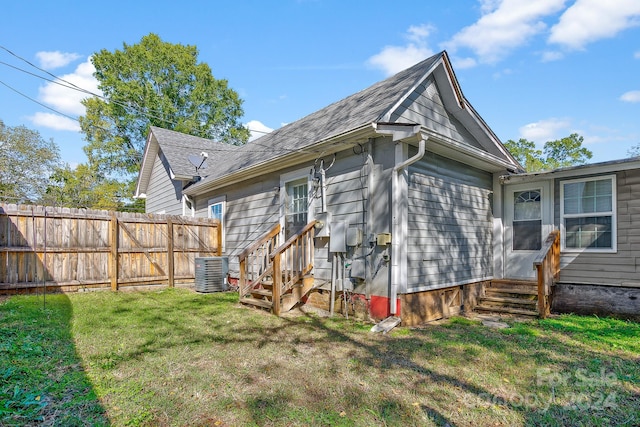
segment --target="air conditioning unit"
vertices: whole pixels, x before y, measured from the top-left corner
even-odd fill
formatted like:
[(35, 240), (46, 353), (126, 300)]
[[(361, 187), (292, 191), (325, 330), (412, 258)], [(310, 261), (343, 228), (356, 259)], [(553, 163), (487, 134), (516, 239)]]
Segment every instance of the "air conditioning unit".
[(227, 279), (228, 271), (228, 257), (197, 257), (195, 260), (195, 288), (196, 292), (206, 293), (226, 291), (228, 287)]

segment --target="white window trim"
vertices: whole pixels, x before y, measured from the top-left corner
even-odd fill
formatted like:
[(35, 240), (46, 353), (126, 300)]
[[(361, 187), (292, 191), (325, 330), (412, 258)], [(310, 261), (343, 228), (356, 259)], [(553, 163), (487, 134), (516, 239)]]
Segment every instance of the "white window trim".
[[(569, 253), (579, 253), (583, 252), (596, 253), (617, 253), (617, 189), (616, 174), (608, 175), (594, 176), (583, 178), (568, 180), (561, 180), (559, 184), (560, 188), (560, 215), (561, 245), (561, 251)], [(564, 214), (564, 185), (566, 184), (602, 180), (610, 178), (612, 187), (612, 211), (608, 212), (597, 212), (586, 214)], [(592, 217), (594, 216), (611, 216), (612, 220), (612, 248), (566, 248), (566, 239), (565, 218), (571, 218)]]
[(308, 204), (307, 221), (310, 222), (315, 218), (315, 202), (312, 177), (309, 167), (296, 170), (280, 175), (280, 189), (279, 193), (281, 237), (285, 237), (286, 207), (286, 187), (287, 183), (307, 178), (307, 183), (308, 194), (307, 196)]
[(186, 216), (195, 217), (195, 200), (194, 202), (192, 198), (191, 200), (191, 208), (187, 207), (188, 196), (184, 194), (182, 196), (182, 216)]
[(226, 220), (226, 194), (225, 196), (221, 196), (213, 198), (208, 200), (207, 207), (207, 214), (208, 218), (211, 218), (211, 207), (218, 204), (221, 204), (222, 217), (221, 221), (222, 235), (222, 252), (226, 251), (225, 250), (226, 244), (225, 245), (226, 239), (226, 228), (225, 224)]

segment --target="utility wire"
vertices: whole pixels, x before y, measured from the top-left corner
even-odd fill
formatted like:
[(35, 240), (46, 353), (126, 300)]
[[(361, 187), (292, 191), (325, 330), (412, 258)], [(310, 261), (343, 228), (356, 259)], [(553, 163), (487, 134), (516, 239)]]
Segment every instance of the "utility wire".
[(21, 92), (2, 81), (0, 79), (0, 84), (4, 85), (4, 86), (22, 96), (43, 107), (48, 109), (58, 114), (68, 118), (74, 121), (78, 121), (79, 123), (79, 119), (75, 117), (70, 116), (66, 114), (56, 110), (36, 100)]

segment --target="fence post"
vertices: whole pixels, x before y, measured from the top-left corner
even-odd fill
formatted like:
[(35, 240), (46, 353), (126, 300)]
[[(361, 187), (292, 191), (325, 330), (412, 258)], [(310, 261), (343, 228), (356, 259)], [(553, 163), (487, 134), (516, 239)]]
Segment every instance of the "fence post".
[(118, 243), (119, 245), (118, 236), (119, 230), (118, 223), (118, 219), (116, 213), (112, 211), (111, 218), (111, 243), (110, 241), (111, 247), (111, 266), (110, 270), (111, 280), (111, 291), (118, 291), (118, 276), (119, 272), (118, 263)]
[(168, 273), (167, 271), (168, 279), (168, 287), (172, 288), (175, 286), (174, 265), (174, 253), (173, 230), (173, 223), (171, 218), (167, 216), (167, 263)]
[(220, 220), (219, 219), (216, 226), (217, 236), (217, 255), (220, 256), (222, 255), (222, 232), (223, 232), (222, 228), (222, 224)]

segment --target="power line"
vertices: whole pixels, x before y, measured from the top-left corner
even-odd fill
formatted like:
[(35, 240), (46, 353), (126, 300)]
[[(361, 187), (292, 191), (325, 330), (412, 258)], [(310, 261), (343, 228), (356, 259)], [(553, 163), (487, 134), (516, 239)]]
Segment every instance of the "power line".
[(9, 89), (30, 100), (35, 103), (56, 113), (63, 116), (68, 118), (74, 121), (78, 121), (79, 123), (79, 119), (68, 115), (52, 108), (36, 100), (21, 92), (2, 81), (0, 79), (0, 83)]

